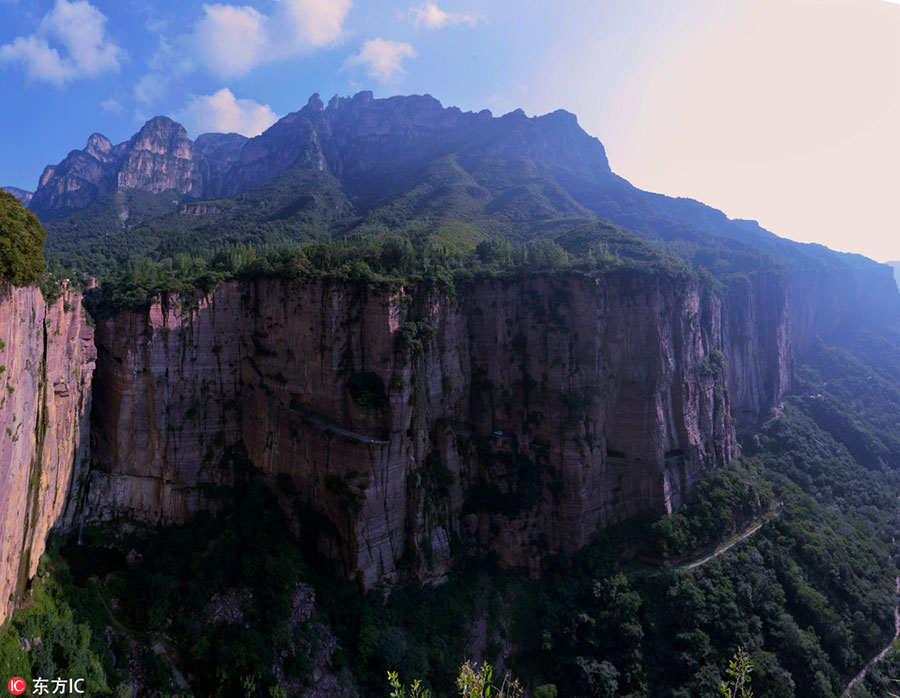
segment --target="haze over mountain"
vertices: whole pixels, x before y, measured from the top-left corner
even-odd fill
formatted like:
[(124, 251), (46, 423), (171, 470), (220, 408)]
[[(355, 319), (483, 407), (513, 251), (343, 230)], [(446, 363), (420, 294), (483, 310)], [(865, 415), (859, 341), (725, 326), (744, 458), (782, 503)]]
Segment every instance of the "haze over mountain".
[[(0, 438), (0, 618), (0, 666), (24, 676), (90, 665), (91, 691), (124, 695), (345, 696), (381, 695), (387, 670), (422, 678), (448, 695), (464, 658), (476, 656), (520, 675), (533, 696), (713, 695), (738, 645), (752, 654), (754, 692), (768, 696), (837, 695), (894, 636), (900, 491), (900, 293), (887, 264), (787, 240), (696, 201), (640, 191), (612, 171), (603, 145), (564, 110), (533, 118), (449, 109), (427, 95), (376, 99), (366, 92), (325, 104), (316, 96), (256, 137), (207, 133), (192, 141), (180, 124), (160, 115), (117, 146), (98, 133), (43, 174), (30, 206), (47, 224), (47, 266), (41, 254), (42, 229), (12, 195), (0, 194), (0, 261), (19, 273), (0, 295), (0, 416), (7, 426)], [(892, 655), (864, 681), (869, 696), (900, 664)]]
[(486, 234), (521, 240), (539, 238), (566, 240), (562, 234), (580, 222), (606, 220), (644, 239), (662, 242), (693, 266), (709, 255), (696, 246), (713, 241), (733, 256), (765, 256), (754, 265), (863, 266), (871, 263), (860, 256), (832, 253), (820, 246), (800, 244), (781, 239), (750, 221), (728, 219), (722, 212), (690, 199), (676, 199), (639, 190), (611, 171), (602, 143), (582, 130), (575, 116), (562, 110), (531, 119), (518, 110), (500, 117), (445, 108), (429, 95), (376, 99), (365, 91), (350, 98), (334, 97), (327, 106), (314, 94), (304, 108), (287, 115), (254, 139), (232, 134), (205, 134), (191, 142), (183, 127), (166, 117), (151, 118), (132, 139), (114, 146), (101, 134), (92, 134), (84, 150), (73, 150), (61, 163), (46, 167), (29, 205), (49, 227), (49, 249), (97, 274), (97, 257), (113, 255), (119, 262), (138, 253), (160, 258), (183, 252), (190, 253), (224, 243), (297, 241), (344, 236), (355, 232), (452, 220), (471, 225)]

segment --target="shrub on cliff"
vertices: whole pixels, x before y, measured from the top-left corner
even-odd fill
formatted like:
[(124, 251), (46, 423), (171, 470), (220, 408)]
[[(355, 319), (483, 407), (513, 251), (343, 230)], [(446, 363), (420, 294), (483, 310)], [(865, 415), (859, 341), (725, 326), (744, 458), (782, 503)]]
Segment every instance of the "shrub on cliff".
[(25, 286), (37, 282), (47, 266), (42, 253), (47, 235), (35, 215), (23, 207), (17, 198), (5, 192), (0, 191), (0, 278), (18, 286)]

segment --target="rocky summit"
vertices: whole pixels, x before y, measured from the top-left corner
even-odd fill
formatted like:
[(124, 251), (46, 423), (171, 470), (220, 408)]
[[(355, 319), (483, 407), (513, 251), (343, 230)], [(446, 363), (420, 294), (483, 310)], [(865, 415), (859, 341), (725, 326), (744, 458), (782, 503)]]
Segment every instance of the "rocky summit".
[(456, 151), (460, 141), (468, 142), (465, 152), (477, 152), (492, 157), (528, 157), (599, 176), (610, 173), (602, 144), (581, 131), (573, 114), (561, 111), (531, 120), (519, 110), (496, 119), (488, 112), (466, 113), (454, 108), (446, 109), (429, 95), (375, 100), (370, 92), (362, 92), (350, 99), (333, 98), (325, 108), (316, 94), (302, 110), (286, 115), (261, 135), (249, 140), (236, 134), (204, 134), (192, 143), (182, 126), (163, 116), (149, 120), (131, 140), (114, 146), (102, 134), (92, 134), (85, 149), (72, 151), (61, 163), (45, 168), (30, 206), (46, 221), (81, 210), (113, 191), (138, 190), (155, 193), (170, 191), (183, 198), (216, 198), (245, 191), (292, 167), (330, 172), (344, 180), (366, 173), (391, 171)]

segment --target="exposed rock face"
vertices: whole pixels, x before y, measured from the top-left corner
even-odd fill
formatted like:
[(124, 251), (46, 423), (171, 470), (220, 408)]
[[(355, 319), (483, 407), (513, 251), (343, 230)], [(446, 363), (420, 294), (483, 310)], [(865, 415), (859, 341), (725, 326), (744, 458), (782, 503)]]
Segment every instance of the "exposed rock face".
[(92, 330), (87, 324), (79, 294), (66, 291), (54, 304), (47, 306), (37, 288), (6, 289), (0, 295), (0, 367), (0, 422), (4, 430), (0, 435), (0, 605), (0, 623), (10, 611), (12, 603), (35, 571), (49, 530), (62, 518), (73, 483), (74, 473), (87, 458), (91, 382), (95, 356)]
[(289, 167), (323, 170), (327, 169), (352, 188), (355, 176), (403, 168), (411, 163), (423, 162), (455, 152), (493, 157), (530, 158), (600, 177), (611, 174), (605, 152), (599, 140), (588, 135), (579, 127), (575, 116), (562, 110), (531, 120), (520, 110), (495, 119), (488, 110), (476, 113), (445, 107), (430, 95), (374, 99), (371, 92), (361, 92), (349, 99), (334, 97), (325, 108), (316, 94), (302, 110), (287, 115), (265, 132), (249, 141), (227, 176), (222, 194), (231, 194), (253, 187)]
[(1, 189), (6, 192), (11, 194), (20, 200), (23, 206), (28, 206), (33, 195), (32, 192), (15, 187), (2, 187)]
[(405, 572), (438, 577), (449, 566), (451, 538), (494, 552), (504, 564), (538, 574), (545, 554), (575, 552), (597, 529), (647, 510), (670, 511), (679, 506), (698, 478), (734, 455), (736, 431), (765, 419), (789, 386), (794, 353), (860, 316), (860, 304), (896, 309), (899, 299), (888, 272), (847, 289), (843, 272), (818, 280), (779, 272), (736, 280), (721, 293), (705, 292), (697, 281), (626, 272), (595, 278), (571, 275), (476, 283), (455, 296), (400, 288), (375, 289), (331, 282), (230, 282), (183, 305), (170, 296), (146, 312), (127, 312), (101, 322), (93, 426), (93, 459), (86, 509), (89, 519), (107, 520), (124, 515), (154, 523), (175, 524), (217, 506), (216, 490), (236, 483), (235, 452), (243, 453), (275, 485), (287, 477), (307, 513), (296, 521), (301, 538), (365, 587)]
[(170, 298), (145, 313), (124, 313), (100, 324), (98, 372), (88, 510), (90, 518), (107, 519), (124, 514), (152, 522), (177, 523), (217, 505), (211, 491), (234, 480), (225, 455), (239, 443), (273, 482), (286, 473), (303, 503), (318, 515), (318, 524), (301, 523), (301, 535), (365, 586), (396, 576), (400, 559), (413, 560), (422, 574), (439, 574), (448, 564), (451, 535), (497, 553), (505, 564), (538, 572), (543, 554), (578, 550), (598, 528), (648, 509), (673, 510), (705, 470), (730, 459), (734, 441), (725, 363), (717, 358), (729, 331), (722, 327), (723, 301), (682, 280), (622, 274), (594, 279), (575, 276), (477, 284), (455, 299), (429, 293), (414, 301), (402, 289), (376, 290), (326, 283), (230, 282), (186, 309)]
[(108, 154), (114, 158), (110, 161), (105, 154), (102, 160), (94, 156), (101, 151), (91, 146), (90, 139), (87, 147), (84, 151), (74, 150), (57, 166), (47, 166), (41, 176), (38, 187), (31, 200), (30, 207), (43, 218), (57, 217), (71, 213), (86, 207), (101, 197), (115, 190), (116, 178), (116, 165), (124, 150), (123, 144)]
[[(218, 167), (216, 157), (220, 151), (212, 148), (210, 161), (197, 154), (183, 127), (166, 117), (155, 117), (149, 121), (129, 141), (113, 146), (105, 136), (96, 133), (89, 137), (85, 150), (73, 150), (59, 165), (46, 167), (30, 205), (44, 220), (61, 217), (84, 208), (111, 192), (135, 189), (155, 193), (173, 191), (177, 195), (197, 198), (203, 195), (205, 182), (209, 172)], [(221, 157), (227, 157), (227, 150)]]
[(123, 160), (117, 174), (117, 190), (138, 189), (155, 193), (172, 190), (182, 195), (202, 196), (202, 184), (201, 173), (197, 165), (193, 144), (183, 127), (166, 117), (155, 117), (146, 123), (138, 133), (128, 142)]
[(793, 363), (796, 329), (790, 321), (788, 291), (785, 276), (775, 273), (764, 273), (748, 278), (740, 278), (732, 282), (726, 292), (728, 312), (724, 324), (723, 350), (728, 359), (728, 384), (732, 415), (738, 430), (755, 426), (763, 419), (789, 387)]
[(608, 176), (610, 172), (603, 145), (580, 128), (574, 115), (563, 111), (529, 119), (519, 110), (495, 119), (488, 110), (475, 113), (446, 108), (430, 95), (374, 99), (370, 91), (345, 99), (334, 97), (325, 108), (318, 95), (313, 95), (304, 109), (287, 115), (262, 134), (249, 140), (237, 134), (203, 134), (192, 144), (182, 126), (165, 117), (154, 117), (130, 141), (113, 146), (102, 134), (92, 134), (85, 149), (72, 151), (60, 164), (44, 169), (31, 207), (45, 220), (61, 217), (84, 208), (110, 192), (131, 189), (157, 193), (170, 190), (186, 198), (214, 198), (238, 193), (259, 185), (288, 168), (330, 172), (352, 189), (356, 177), (391, 171), (452, 153), (514, 159), (533, 158), (549, 166), (559, 166), (592, 178)]
[(194, 151), (200, 156), (200, 160), (204, 169), (204, 191), (211, 193), (221, 192), (224, 188), (224, 179), (232, 165), (239, 159), (242, 148), (248, 139), (244, 136), (234, 133), (225, 134), (210, 133), (199, 135), (194, 144)]

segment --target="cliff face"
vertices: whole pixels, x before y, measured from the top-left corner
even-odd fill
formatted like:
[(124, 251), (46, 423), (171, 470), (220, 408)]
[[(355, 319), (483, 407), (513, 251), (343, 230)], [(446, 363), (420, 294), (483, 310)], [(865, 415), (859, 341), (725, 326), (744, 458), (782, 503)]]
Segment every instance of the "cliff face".
[(167, 117), (156, 117), (149, 121), (128, 141), (114, 146), (105, 136), (96, 133), (90, 136), (84, 150), (74, 150), (58, 165), (45, 168), (29, 206), (46, 220), (62, 216), (84, 208), (110, 192), (136, 189), (154, 193), (173, 191), (182, 196), (199, 197), (203, 195), (205, 177), (211, 168), (206, 159), (197, 153), (184, 128)]
[(0, 423), (5, 428), (0, 438), (0, 531), (0, 623), (10, 611), (12, 604), (36, 569), (49, 530), (62, 518), (73, 483), (73, 474), (87, 458), (88, 416), (90, 412), (91, 384), (95, 355), (92, 330), (87, 324), (79, 294), (66, 291), (56, 302), (47, 306), (37, 288), (6, 289), (0, 299), (0, 387)]
[(449, 565), (451, 539), (497, 555), (503, 564), (538, 574), (545, 554), (575, 552), (600, 528), (648, 510), (673, 511), (706, 472), (728, 461), (735, 453), (735, 432), (766, 420), (789, 387), (795, 353), (862, 317), (865, 306), (895, 313), (900, 300), (889, 273), (869, 276), (843, 271), (826, 276), (773, 272), (736, 279), (719, 292), (706, 291), (698, 281), (624, 271), (595, 278), (574, 274), (479, 282), (451, 295), (414, 288), (372, 288), (339, 282), (234, 281), (189, 300), (166, 297), (145, 312), (125, 312), (99, 323), (97, 338), (99, 350), (86, 519), (109, 520), (125, 515), (153, 523), (180, 524), (199, 511), (215, 510), (241, 478), (247, 460), (284, 493), (282, 500), (302, 539), (341, 572), (367, 586), (406, 573), (438, 577)]
[(477, 284), (455, 299), (436, 293), (412, 299), (407, 289), (377, 290), (325, 283), (231, 282), (184, 308), (171, 298), (143, 313), (123, 313), (100, 324), (91, 472), (87, 508), (89, 518), (105, 520), (124, 513), (150, 522), (177, 523), (216, 505), (215, 489), (235, 481), (230, 453), (239, 445), (274, 484), (287, 475), (309, 515), (300, 517), (301, 535), (342, 570), (367, 585), (396, 576), (401, 561), (425, 574), (439, 574), (449, 562), (451, 536), (497, 553), (505, 564), (538, 572), (543, 554), (578, 550), (598, 528), (648, 509), (673, 510), (702, 473), (732, 456), (733, 432), (723, 350), (722, 301), (682, 280), (626, 275), (592, 279), (575, 276)]

